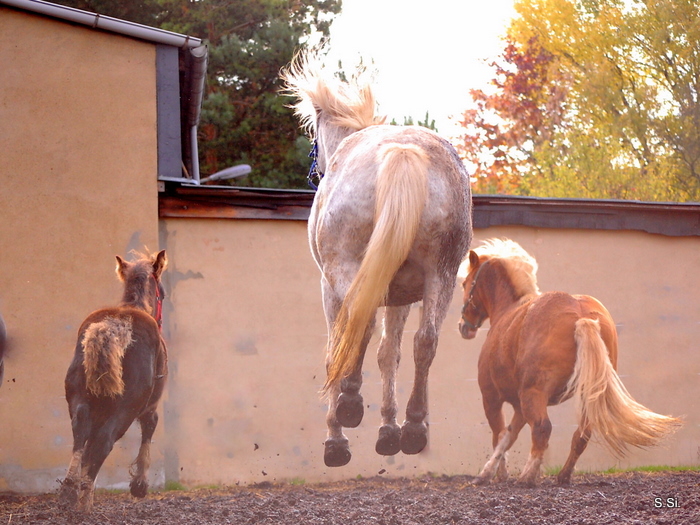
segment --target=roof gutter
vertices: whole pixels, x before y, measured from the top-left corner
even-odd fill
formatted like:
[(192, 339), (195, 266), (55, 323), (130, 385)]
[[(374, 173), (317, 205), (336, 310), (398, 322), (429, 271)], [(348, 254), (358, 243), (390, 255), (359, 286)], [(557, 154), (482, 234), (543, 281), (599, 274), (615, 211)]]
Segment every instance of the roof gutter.
[(68, 21), (86, 26), (152, 42), (183, 48), (194, 48), (202, 45), (201, 39), (110, 17), (73, 8), (54, 4), (40, 0), (0, 0), (0, 4), (6, 5)]
[(40, 0), (0, 0), (1, 4), (93, 28), (154, 43), (176, 47), (190, 55), (191, 61), (187, 61), (191, 66), (188, 72), (187, 93), (188, 102), (185, 115), (189, 137), (192, 161), (190, 182), (199, 184), (200, 179), (198, 155), (197, 130), (200, 118), (202, 101), (204, 96), (208, 55), (208, 49), (201, 39), (107, 16)]

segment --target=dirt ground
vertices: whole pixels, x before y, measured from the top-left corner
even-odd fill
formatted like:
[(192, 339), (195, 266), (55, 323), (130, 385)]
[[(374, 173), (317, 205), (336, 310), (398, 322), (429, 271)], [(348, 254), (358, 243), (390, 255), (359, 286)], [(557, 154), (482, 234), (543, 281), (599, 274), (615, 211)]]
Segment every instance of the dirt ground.
[(0, 493), (0, 524), (52, 524), (56, 525), (209, 524), (354, 524), (404, 525), (417, 524), (475, 524), (511, 523), (516, 524), (636, 525), (651, 524), (688, 525), (700, 523), (700, 472), (639, 473), (618, 474), (579, 474), (569, 487), (556, 486), (553, 478), (545, 478), (537, 489), (518, 487), (512, 479), (506, 483), (480, 487), (470, 485), (471, 476), (425, 477), (413, 479), (386, 479), (381, 477), (317, 485), (274, 485), (265, 483), (254, 486), (184, 491), (152, 492), (144, 500), (136, 500), (127, 494), (97, 491), (93, 513), (86, 514), (63, 508), (58, 503), (56, 494), (28, 495)]

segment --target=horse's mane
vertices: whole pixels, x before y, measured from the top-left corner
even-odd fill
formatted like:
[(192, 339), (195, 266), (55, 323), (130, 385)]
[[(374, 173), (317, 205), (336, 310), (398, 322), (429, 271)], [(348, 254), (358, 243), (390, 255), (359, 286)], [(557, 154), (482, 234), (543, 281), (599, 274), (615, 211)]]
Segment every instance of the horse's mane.
[(530, 255), (517, 243), (509, 239), (490, 239), (485, 241), (478, 247), (474, 251), (480, 256), (485, 256), (491, 259), (496, 259), (500, 260), (506, 269), (516, 293), (520, 297), (531, 295), (538, 295), (539, 291), (536, 274), (538, 269), (538, 265), (535, 259)]
[(384, 123), (386, 118), (375, 115), (376, 102), (370, 84), (354, 76), (350, 81), (345, 82), (328, 74), (321, 64), (320, 56), (321, 50), (315, 49), (297, 53), (288, 68), (282, 71), (281, 75), (285, 82), (285, 93), (297, 99), (293, 107), (302, 124), (311, 136), (315, 135), (317, 114), (324, 113), (329, 117), (332, 124), (357, 131), (370, 126)]

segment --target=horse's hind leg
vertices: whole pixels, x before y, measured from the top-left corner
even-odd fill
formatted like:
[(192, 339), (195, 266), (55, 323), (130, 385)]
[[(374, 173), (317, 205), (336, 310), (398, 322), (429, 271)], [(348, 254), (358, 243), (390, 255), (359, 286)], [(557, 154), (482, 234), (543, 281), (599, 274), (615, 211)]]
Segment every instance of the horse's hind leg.
[(396, 397), (396, 377), (401, 355), (401, 342), (404, 326), (410, 310), (410, 305), (386, 308), (384, 320), (384, 329), (378, 351), (378, 362), (382, 380), (383, 393), (381, 410), (382, 424), (379, 430), (379, 434), (375, 449), (378, 454), (385, 455), (396, 455), (400, 450), (400, 444), (401, 430), (396, 420), (398, 409)]
[(340, 387), (340, 394), (337, 399), (336, 416), (339, 423), (342, 427), (353, 428), (358, 427), (364, 417), (364, 409), (363, 398), (360, 393), (360, 389), (362, 384), (362, 367), (367, 347), (375, 325), (375, 318), (373, 315), (361, 342), (360, 355), (355, 368), (349, 375), (341, 380)]
[(401, 431), (401, 450), (406, 454), (416, 454), (422, 451), (427, 444), (427, 427), (425, 420), (428, 411), (427, 392), (427, 383), (429, 370), (435, 355), (438, 342), (438, 332), (446, 314), (454, 289), (454, 279), (446, 279), (443, 283), (436, 275), (426, 277), (426, 289), (423, 300), (423, 311), (419, 328), (414, 337), (414, 351), (415, 373), (413, 389), (407, 405), (406, 420)]
[(130, 472), (132, 477), (130, 484), (130, 492), (134, 497), (141, 498), (145, 497), (148, 491), (147, 473), (150, 466), (150, 450), (151, 440), (158, 422), (158, 415), (154, 407), (153, 409), (145, 413), (138, 418), (141, 427), (142, 439), (138, 454)]
[(566, 485), (570, 483), (571, 477), (577, 460), (587, 447), (591, 434), (590, 425), (585, 424), (585, 426), (577, 428), (573, 435), (571, 445), (571, 451), (564, 466), (557, 477), (557, 481), (559, 484)]

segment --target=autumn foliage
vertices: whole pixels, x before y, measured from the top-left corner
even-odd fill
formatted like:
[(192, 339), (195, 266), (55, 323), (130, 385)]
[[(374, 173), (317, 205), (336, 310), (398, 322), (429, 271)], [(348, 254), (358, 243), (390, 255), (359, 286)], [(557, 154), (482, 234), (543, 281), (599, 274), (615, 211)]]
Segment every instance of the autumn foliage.
[(493, 62), (494, 78), (490, 89), (471, 91), (472, 104), (462, 115), (463, 134), (457, 146), (466, 163), (472, 168), (475, 192), (547, 196), (679, 201), (700, 200), (700, 59), (697, 44), (700, 39), (700, 4), (694, 0), (515, 0), (517, 15), (508, 29), (504, 50)]

